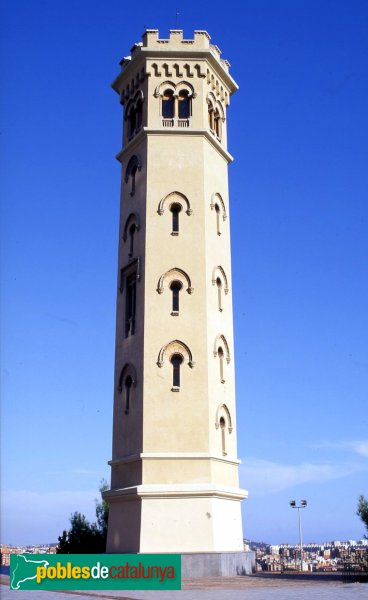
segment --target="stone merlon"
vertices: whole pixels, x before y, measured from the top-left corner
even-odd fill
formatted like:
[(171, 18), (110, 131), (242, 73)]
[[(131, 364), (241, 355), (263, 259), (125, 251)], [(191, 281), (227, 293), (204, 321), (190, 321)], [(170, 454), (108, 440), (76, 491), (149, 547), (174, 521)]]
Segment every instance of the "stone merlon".
[(234, 91), (238, 88), (229, 73), (230, 62), (221, 58), (221, 50), (215, 45), (210, 43), (211, 38), (207, 31), (201, 30), (194, 30), (194, 39), (183, 39), (183, 30), (170, 30), (168, 39), (160, 39), (158, 29), (146, 29), (142, 36), (142, 42), (138, 42), (133, 45), (130, 56), (126, 56), (120, 61), (121, 69), (121, 75), (125, 75), (125, 71), (130, 71), (130, 65), (140, 57), (146, 56), (178, 59), (182, 57), (188, 57), (188, 52), (193, 57), (207, 59), (212, 65), (223, 77)]

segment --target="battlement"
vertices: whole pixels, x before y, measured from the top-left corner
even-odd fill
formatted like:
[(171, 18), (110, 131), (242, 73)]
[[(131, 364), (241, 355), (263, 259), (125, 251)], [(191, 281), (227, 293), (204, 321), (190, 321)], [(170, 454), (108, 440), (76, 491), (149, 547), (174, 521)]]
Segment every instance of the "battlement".
[(228, 61), (221, 58), (221, 51), (216, 45), (210, 44), (211, 37), (206, 30), (194, 30), (194, 39), (183, 39), (183, 30), (170, 30), (168, 39), (160, 39), (159, 34), (159, 30), (155, 29), (146, 29), (142, 36), (143, 42), (135, 43), (131, 49), (131, 56), (125, 57), (121, 62), (122, 71), (129, 64), (131, 60), (141, 53), (142, 49), (157, 51), (164, 53), (173, 51), (178, 53), (192, 51), (209, 51), (221, 65), (224, 70), (228, 73), (230, 65)]

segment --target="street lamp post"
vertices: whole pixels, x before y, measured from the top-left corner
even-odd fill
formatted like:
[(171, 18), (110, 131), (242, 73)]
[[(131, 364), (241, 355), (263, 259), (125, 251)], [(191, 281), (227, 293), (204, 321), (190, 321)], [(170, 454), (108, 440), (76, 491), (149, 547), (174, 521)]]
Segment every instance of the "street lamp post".
[(307, 506), (307, 502), (306, 500), (302, 500), (300, 501), (300, 505), (297, 505), (295, 500), (290, 500), (289, 503), (292, 508), (296, 508), (298, 511), (299, 536), (300, 554), (300, 562), (301, 572), (303, 572), (303, 558), (302, 553), (303, 551), (302, 534), (301, 516), (300, 511), (301, 508), (305, 508)]

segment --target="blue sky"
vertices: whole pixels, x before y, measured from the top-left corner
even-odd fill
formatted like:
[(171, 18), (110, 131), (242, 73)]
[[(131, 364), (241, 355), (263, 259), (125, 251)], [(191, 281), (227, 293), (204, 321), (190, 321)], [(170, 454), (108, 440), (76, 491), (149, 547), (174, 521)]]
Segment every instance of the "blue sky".
[[(274, 542), (297, 542), (297, 517), (287, 504), (290, 498), (309, 500), (303, 518), (305, 541), (361, 538), (365, 530), (355, 513), (359, 493), (368, 494), (367, 390), (368, 386), (367, 317), (368, 295), (367, 188), (368, 4), (364, 1), (249, 0), (242, 3), (188, 2), (180, 9), (179, 25), (189, 39), (195, 29), (206, 29), (232, 65), (231, 72), (240, 87), (228, 111), (229, 150), (236, 159), (229, 169), (231, 208), (234, 314), (237, 378), (238, 452), (241, 459), (241, 484), (251, 492), (243, 507), (245, 537)], [(141, 1), (137, 10), (117, 0), (6, 1), (2, 4), (2, 48), (1, 83), (7, 94), (2, 98), (2, 277), (2, 542), (19, 543), (56, 541), (72, 511), (79, 509), (92, 518), (100, 479), (109, 477), (108, 461), (111, 451), (116, 270), (120, 176), (119, 163), (113, 158), (121, 145), (122, 110), (110, 84), (119, 71), (119, 62), (147, 27), (159, 28), (162, 38), (175, 26), (175, 7)]]

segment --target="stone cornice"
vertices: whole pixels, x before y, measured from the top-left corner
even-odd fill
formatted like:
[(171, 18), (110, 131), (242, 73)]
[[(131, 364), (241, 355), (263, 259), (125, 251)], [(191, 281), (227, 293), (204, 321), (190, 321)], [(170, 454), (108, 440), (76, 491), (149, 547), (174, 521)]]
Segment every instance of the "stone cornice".
[(103, 492), (103, 498), (108, 500), (109, 502), (129, 500), (133, 497), (150, 498), (165, 500), (172, 498), (183, 498), (187, 497), (194, 498), (198, 498), (211, 497), (239, 501), (248, 497), (248, 491), (243, 489), (225, 486), (219, 486), (209, 483), (197, 483), (193, 484), (149, 484), (132, 486)]
[(163, 129), (165, 128), (156, 129), (145, 127), (116, 155), (116, 159), (120, 162), (123, 162), (126, 155), (131, 153), (135, 147), (137, 145), (142, 141), (144, 134), (148, 135), (180, 135), (180, 137), (187, 136), (197, 137), (200, 136), (205, 137), (214, 147), (225, 160), (230, 164), (233, 160), (232, 155), (226, 150), (223, 147), (209, 130), (203, 129), (190, 129), (177, 128)]
[(214, 456), (209, 453), (181, 452), (144, 452), (137, 454), (131, 455), (117, 459), (113, 459), (108, 462), (109, 465), (115, 465), (124, 464), (132, 462), (136, 462), (142, 460), (210, 460), (238, 466), (242, 462), (237, 459), (232, 459), (232, 460), (221, 457)]

